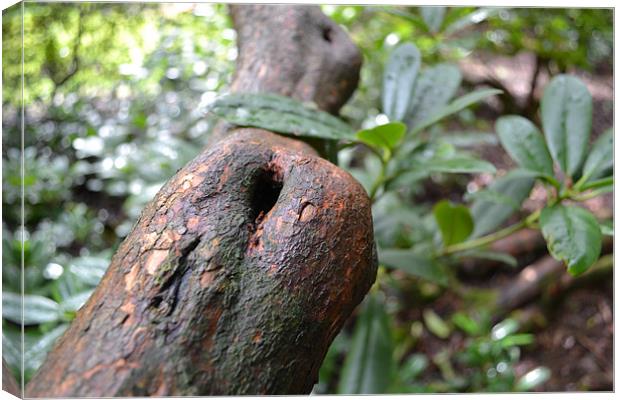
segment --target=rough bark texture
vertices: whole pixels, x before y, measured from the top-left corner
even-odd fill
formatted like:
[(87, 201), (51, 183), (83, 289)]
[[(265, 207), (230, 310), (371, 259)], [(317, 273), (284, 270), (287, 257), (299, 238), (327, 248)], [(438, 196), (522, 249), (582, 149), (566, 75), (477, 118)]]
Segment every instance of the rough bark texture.
[[(362, 59), (359, 50), (340, 27), (321, 12), (319, 8), (314, 6), (286, 5), (268, 6), (262, 5), (237, 5), (229, 8), (237, 34), (238, 52), (236, 71), (231, 87), (232, 92), (254, 93), (261, 92), (275, 93), (291, 97), (301, 101), (314, 101), (320, 109), (335, 114), (349, 98), (357, 86)], [(232, 126), (223, 123), (218, 125), (211, 139), (211, 143), (226, 136)], [(311, 144), (319, 148), (319, 141), (315, 141)]]
[[(364, 190), (350, 175), (318, 156), (310, 146), (260, 129), (221, 129), (221, 137), (179, 172), (162, 189), (144, 211), (132, 231), (119, 248), (103, 280), (25, 390), (28, 397), (260, 394), (308, 393), (316, 381), (319, 368), (328, 347), (356, 305), (361, 301), (376, 277), (376, 257), (369, 200)], [(234, 6), (232, 12), (240, 33), (240, 61), (233, 88), (245, 91), (253, 88), (317, 101), (326, 110), (335, 111), (347, 99), (355, 84), (360, 61), (357, 52), (350, 63), (328, 46), (316, 50), (309, 37), (319, 33), (335, 40), (343, 34), (315, 7), (291, 6)], [(343, 75), (324, 76), (340, 69), (355, 69), (353, 83), (330, 85), (344, 80)], [(255, 49), (267, 41), (272, 58)], [(323, 60), (319, 64), (303, 63), (304, 57)]]
[(231, 7), (231, 12), (238, 35), (239, 56), (232, 90), (239, 92), (274, 92), (304, 101), (312, 100), (322, 109), (335, 114), (348, 99), (357, 85), (361, 63), (361, 56), (359, 51), (340, 27), (322, 13), (318, 7), (310, 6), (273, 6), (252, 5)]

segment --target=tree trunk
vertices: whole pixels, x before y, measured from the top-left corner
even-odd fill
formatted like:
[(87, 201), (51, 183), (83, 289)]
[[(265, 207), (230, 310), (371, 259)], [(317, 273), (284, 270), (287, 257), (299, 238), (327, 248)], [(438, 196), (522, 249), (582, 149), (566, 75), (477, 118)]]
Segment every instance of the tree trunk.
[(3, 357), (2, 359), (2, 390), (14, 395), (14, 396), (21, 397), (21, 390), (20, 386), (17, 382), (6, 363)]
[[(318, 376), (318, 371), (330, 343), (375, 280), (377, 262), (368, 195), (350, 175), (320, 157), (308, 144), (258, 129), (235, 129), (221, 124), (212, 143), (162, 188), (119, 248), (99, 286), (28, 385), (25, 393), (30, 397), (81, 397), (309, 393)], [(340, 28), (321, 13), (318, 7), (253, 5), (230, 7), (239, 40), (239, 59), (232, 89), (245, 92), (268, 91), (316, 102), (323, 109), (335, 114), (356, 87), (361, 60), (359, 53)]]

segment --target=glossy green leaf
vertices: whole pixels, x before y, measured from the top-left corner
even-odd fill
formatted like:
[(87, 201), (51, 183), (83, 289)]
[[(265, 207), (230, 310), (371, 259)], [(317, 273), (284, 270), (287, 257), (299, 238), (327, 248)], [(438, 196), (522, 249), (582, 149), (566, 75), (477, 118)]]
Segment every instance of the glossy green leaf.
[(448, 282), (448, 277), (445, 271), (437, 261), (429, 258), (425, 258), (420, 255), (414, 253), (410, 250), (402, 249), (379, 249), (378, 254), (380, 263), (390, 267), (399, 269), (413, 275), (443, 286), (447, 286)]
[(402, 121), (409, 109), (421, 61), (421, 56), (417, 47), (411, 43), (404, 43), (395, 48), (389, 57), (383, 76), (382, 105), (382, 109), (391, 121)]
[(385, 311), (385, 306), (376, 294), (371, 294), (367, 299), (364, 307), (357, 320), (350, 348), (345, 359), (338, 388), (338, 394), (378, 394), (385, 393), (391, 381), (395, 367), (393, 357), (393, 345), (390, 328), (389, 318)]
[(433, 211), (434, 217), (442, 236), (444, 246), (448, 246), (454, 244), (462, 242), (469, 237), (473, 229), (473, 220), (468, 208), (462, 205), (452, 205), (447, 199), (439, 202), (434, 206)]
[(592, 147), (585, 162), (581, 180), (585, 182), (606, 176), (613, 168), (613, 130), (609, 129), (602, 134), (595, 142)]
[(517, 391), (528, 391), (534, 389), (545, 382), (550, 378), (551, 374), (550, 370), (545, 367), (537, 367), (527, 373), (519, 379), (516, 383), (515, 387)]
[(534, 184), (535, 179), (531, 177), (524, 177), (511, 172), (497, 179), (484, 190), (487, 196), (482, 196), (474, 201), (471, 207), (471, 213), (474, 219), (474, 230), (471, 237), (478, 237), (490, 232), (501, 225), (513, 214), (518, 210), (521, 204), (528, 196)]
[(552, 79), (545, 89), (541, 102), (541, 110), (543, 127), (548, 147), (553, 158), (566, 174), (573, 176), (579, 171), (588, 149), (588, 141), (590, 136), (592, 113), (592, 98), (586, 86), (576, 77), (565, 75), (559, 75)]
[(436, 336), (442, 339), (448, 338), (451, 332), (450, 327), (431, 309), (425, 309), (423, 312), (423, 316), (424, 322), (428, 330)]
[(420, 12), (423, 19), (430, 32), (435, 33), (439, 31), (443, 22), (445, 13), (446, 11), (446, 7), (436, 6), (424, 6), (420, 8)]
[(467, 94), (456, 99), (419, 123), (413, 129), (411, 133), (416, 134), (446, 117), (456, 113), (471, 105), (476, 103), (488, 97), (501, 93), (501, 90), (493, 89), (482, 89)]
[(456, 93), (461, 83), (462, 76), (458, 67), (451, 64), (439, 64), (423, 70), (416, 81), (413, 97), (405, 119), (409, 127), (414, 128), (426, 118), (442, 109)]
[(535, 125), (525, 118), (518, 116), (506, 116), (498, 119), (495, 126), (502, 145), (508, 153), (522, 168), (539, 172), (550, 176), (554, 176), (553, 163), (543, 136)]
[(496, 171), (495, 167), (490, 163), (486, 161), (462, 155), (457, 155), (450, 158), (434, 158), (427, 161), (419, 167), (429, 172), (458, 173), (495, 173)]
[[(59, 304), (48, 298), (37, 295), (23, 295), (23, 324), (28, 325), (39, 324), (47, 322), (51, 322), (59, 320), (61, 316)], [(3, 312), (3, 317), (15, 323), (21, 324), (22, 318), (22, 298), (19, 294), (8, 292), (2, 292)]]
[(288, 97), (272, 94), (233, 93), (216, 100), (209, 109), (210, 112), (236, 125), (262, 128), (288, 135), (336, 140), (343, 139), (351, 140), (355, 134), (348, 125), (336, 117)]
[(403, 123), (397, 122), (394, 122), (378, 126), (373, 128), (360, 131), (356, 134), (357, 139), (374, 148), (383, 148), (391, 150), (397, 146), (403, 137), (406, 131), (406, 127)]
[(568, 268), (568, 272), (574, 275), (578, 275), (586, 271), (599, 258), (602, 242), (602, 235), (598, 222), (590, 212), (582, 208), (574, 206), (555, 205), (543, 209), (540, 216), (541, 229), (551, 255), (556, 259), (564, 262)]

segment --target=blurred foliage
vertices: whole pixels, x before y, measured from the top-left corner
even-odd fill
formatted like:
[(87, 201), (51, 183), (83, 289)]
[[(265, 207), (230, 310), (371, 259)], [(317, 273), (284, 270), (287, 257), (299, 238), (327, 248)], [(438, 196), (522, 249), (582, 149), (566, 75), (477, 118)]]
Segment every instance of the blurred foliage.
[(30, 323), (26, 326), (25, 355), (25, 376), (28, 380), (75, 311), (88, 297), (106, 269), (114, 250), (130, 230), (143, 208), (165, 181), (190, 160), (205, 143), (212, 123), (204, 117), (204, 107), (228, 86), (236, 56), (235, 37), (224, 4), (187, 4), (25, 3), (24, 8), (24, 191), (24, 231), (20, 230), (21, 172), (21, 8), (16, 5), (3, 12), (3, 302), (5, 309), (3, 324), (3, 342), (8, 363), (19, 377), (19, 330), (20, 310), (11, 294), (20, 292), (21, 238), (24, 234), (24, 281)]
[(483, 52), (509, 56), (524, 52), (533, 52), (540, 64), (540, 68), (554, 74), (573, 71), (577, 68), (584, 70), (611, 73), (613, 54), (613, 14), (611, 9), (562, 9), (478, 7), (340, 6), (322, 6), (324, 12), (346, 29), (361, 49), (364, 56), (364, 67), (361, 74), (361, 83), (353, 98), (341, 112), (357, 126), (363, 122), (369, 125), (379, 112), (379, 102), (382, 85), (380, 81), (384, 65), (392, 48), (401, 42), (408, 41), (414, 43), (420, 50), (423, 63), (452, 62)]
[[(22, 12), (19, 5), (3, 11), (3, 224), (2, 228), (3, 328), (3, 354), (16, 376), (20, 376), (20, 291), (22, 252), (27, 309), (25, 333), (25, 379), (29, 379), (102, 276), (116, 247), (129, 232), (143, 208), (165, 181), (190, 160), (205, 143), (213, 123), (204, 112), (217, 96), (226, 92), (236, 59), (235, 37), (224, 4), (24, 3), (24, 93), (21, 97)], [(349, 32), (364, 54), (360, 86), (341, 114), (355, 129), (372, 129), (389, 121), (381, 108), (382, 77), (385, 64), (399, 42), (413, 42), (419, 50), (422, 67), (454, 62), (479, 50), (508, 55), (531, 50), (554, 72), (575, 69), (610, 71), (612, 44), (612, 13), (608, 10), (562, 10), (474, 8), (423, 9), (408, 7), (323, 6), (323, 10)], [(317, 393), (371, 389), (337, 381), (341, 375), (362, 377), (369, 373), (342, 359), (352, 347), (366, 348), (364, 340), (377, 337), (373, 362), (390, 376), (373, 379), (388, 392), (488, 391), (529, 390), (541, 382), (548, 371), (536, 370), (519, 380), (513, 372), (521, 347), (531, 345), (532, 338), (513, 331), (503, 339), (495, 338), (489, 318), (455, 313), (450, 319), (427, 311), (419, 321), (403, 321), (395, 317), (402, 308), (402, 294), (414, 292), (431, 312), (432, 301), (454, 277), (442, 264), (428, 265), (424, 273), (397, 281), (387, 273), (382, 288), (369, 299), (357, 319), (369, 322), (337, 337), (322, 368)], [(464, 184), (463, 175), (442, 175), (440, 170), (405, 173), (381, 191), (373, 210), (377, 240), (380, 247), (422, 253), (442, 241), (430, 205), (411, 200), (420, 197), (427, 179), (450, 188)], [(453, 131), (446, 122), (425, 127), (425, 138), (408, 149), (421, 164), (434, 158), (442, 162), (481, 142), (496, 140), (494, 135)], [(381, 155), (360, 151), (359, 146), (341, 150), (338, 160), (370, 190), (381, 164)], [(414, 349), (417, 339), (428, 333), (442, 336), (465, 332), (467, 339), (458, 353), (447, 347), (432, 359)], [(490, 123), (476, 119), (472, 111), (460, 106), (451, 122), (476, 130), (491, 130)], [(24, 230), (21, 226), (21, 167), (24, 162)], [(20, 153), (22, 99), (24, 103), (24, 153)], [(424, 121), (412, 115), (410, 128)], [(395, 161), (395, 167), (411, 161), (406, 157)], [(397, 263), (404, 255), (397, 252), (390, 255)], [(437, 379), (420, 380), (429, 373)], [(483, 306), (474, 310), (484, 315)]]

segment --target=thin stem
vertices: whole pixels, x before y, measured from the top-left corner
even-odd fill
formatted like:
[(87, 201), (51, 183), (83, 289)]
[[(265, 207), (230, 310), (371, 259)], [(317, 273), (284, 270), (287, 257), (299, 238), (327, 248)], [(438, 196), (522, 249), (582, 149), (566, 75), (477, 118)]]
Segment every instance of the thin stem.
[(492, 243), (498, 240), (506, 237), (524, 228), (531, 226), (538, 218), (540, 214), (540, 210), (537, 210), (521, 221), (515, 224), (509, 226), (491, 234), (479, 238), (464, 242), (445, 247), (438, 255), (443, 256), (453, 254), (459, 252), (481, 247)]
[(611, 190), (607, 188), (603, 188), (605, 189), (596, 190), (580, 195), (582, 196), (575, 195), (570, 197), (571, 199), (576, 201), (581, 202), (594, 198), (606, 193), (610, 192)]
[(387, 164), (382, 159), (382, 163), (379, 175), (375, 181), (374, 181), (369, 193), (369, 197), (372, 205), (375, 202), (378, 190), (379, 190), (385, 181), (385, 175)]

